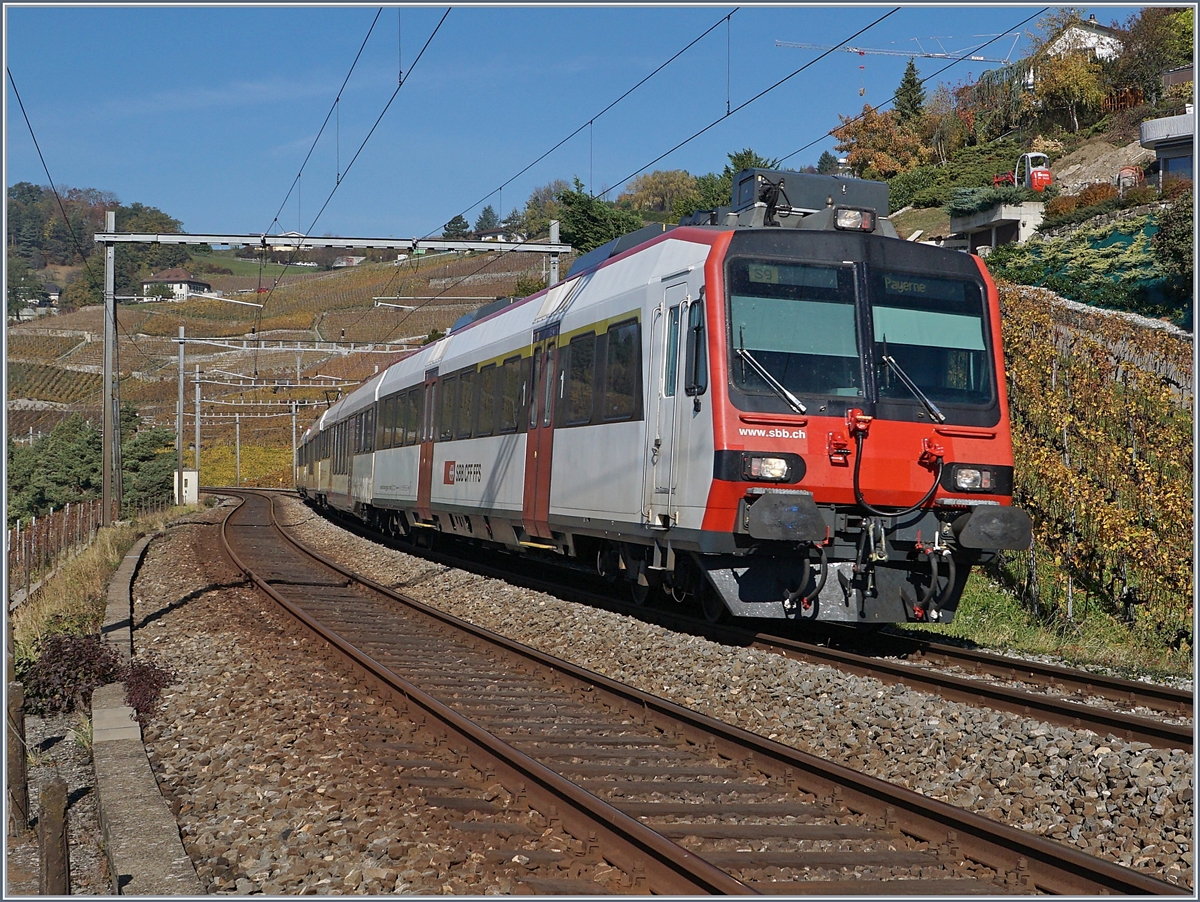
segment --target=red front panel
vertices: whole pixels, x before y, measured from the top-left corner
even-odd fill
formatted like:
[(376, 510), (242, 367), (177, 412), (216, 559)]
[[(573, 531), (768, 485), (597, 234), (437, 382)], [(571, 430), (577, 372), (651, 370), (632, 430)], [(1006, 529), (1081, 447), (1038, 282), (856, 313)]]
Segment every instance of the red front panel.
[(431, 498), (434, 452), (434, 437), (435, 433), (434, 414), (435, 377), (427, 379), (424, 385), (424, 401), (422, 407), (422, 417), (419, 426), (420, 455), (418, 476), (417, 509), (418, 515), (424, 520), (432, 520)]
[[(715, 450), (781, 452), (801, 455), (807, 470), (801, 482), (780, 487), (800, 488), (813, 492), (819, 504), (856, 505), (853, 478), (856, 449), (855, 437), (844, 417), (792, 414), (739, 411), (730, 401), (728, 387), (729, 358), (725, 304), (724, 259), (729, 240), (716, 243), (706, 264), (707, 320), (710, 338), (711, 382)], [(1003, 378), (1004, 368), (998, 293), (982, 262), (975, 258), (987, 290), (986, 302), (999, 400), (999, 422), (992, 428), (875, 419), (864, 440), (859, 479), (865, 501), (872, 506), (902, 508), (918, 502), (932, 486), (936, 471), (932, 461), (921, 463), (923, 450), (939, 447), (946, 463), (963, 462), (1011, 467), (1013, 462), (1008, 421), (1009, 411)], [(723, 532), (732, 532), (740, 500), (744, 498), (748, 482), (713, 479), (702, 529)], [(979, 497), (948, 493), (939, 487), (934, 498)], [(994, 495), (994, 500), (1004, 505), (1011, 504), (1011, 495)]]

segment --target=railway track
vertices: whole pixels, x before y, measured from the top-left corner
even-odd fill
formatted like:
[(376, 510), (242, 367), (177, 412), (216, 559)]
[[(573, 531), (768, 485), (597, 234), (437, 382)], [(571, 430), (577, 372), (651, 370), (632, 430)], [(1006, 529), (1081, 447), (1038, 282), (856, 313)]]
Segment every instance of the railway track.
[[(1194, 724), (1177, 720), (1192, 715), (1195, 696), (1188, 691), (966, 649), (884, 633), (868, 635), (854, 629), (820, 625), (811, 631), (813, 639), (780, 634), (777, 623), (770, 623), (762, 630), (734, 624), (711, 624), (672, 605), (665, 607), (634, 605), (614, 599), (613, 594), (552, 579), (515, 559), (512, 566), (500, 567), (481, 557), (466, 558), (398, 542), (366, 528), (361, 522), (327, 511), (339, 524), (361, 536), (437, 562), (512, 581), (571, 600), (617, 610), (676, 631), (685, 632), (722, 643), (768, 650), (799, 660), (826, 665), (893, 684), (900, 683), (959, 702), (1043, 720), (1048, 723), (1163, 748), (1194, 751)], [(1178, 718), (1173, 721), (1129, 711), (1128, 707), (1154, 710)], [(946, 667), (965, 671), (961, 676), (946, 672)]]
[[(318, 558), (285, 538), (275, 525), (269, 496), (243, 492), (244, 502), (221, 527), (228, 554), (257, 585), (359, 667), (396, 708), (435, 732), (469, 766), (448, 774), (445, 764), (403, 762), (402, 780), (425, 787), (431, 805), (474, 812), (473, 829), (483, 835), (503, 835), (478, 788), (494, 779), (579, 840), (579, 848), (513, 854), (510, 846), (488, 851), (500, 863), (509, 855), (527, 873), (520, 885), (533, 893), (597, 891), (581, 877), (592, 863), (605, 860), (627, 874), (624, 891), (682, 894), (713, 893), (861, 894), (1182, 893), (1177, 887), (794, 750), (536, 652), (404, 598)], [(481, 775), (477, 786), (462, 774), (471, 769)]]

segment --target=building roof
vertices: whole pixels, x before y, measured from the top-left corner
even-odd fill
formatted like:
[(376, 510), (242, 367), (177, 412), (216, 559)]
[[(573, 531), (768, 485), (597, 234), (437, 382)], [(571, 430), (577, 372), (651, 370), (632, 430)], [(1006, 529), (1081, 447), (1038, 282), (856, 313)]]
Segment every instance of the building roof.
[(156, 283), (193, 282), (200, 284), (207, 284), (181, 268), (172, 268), (150, 276), (146, 279), (142, 280), (143, 284)]

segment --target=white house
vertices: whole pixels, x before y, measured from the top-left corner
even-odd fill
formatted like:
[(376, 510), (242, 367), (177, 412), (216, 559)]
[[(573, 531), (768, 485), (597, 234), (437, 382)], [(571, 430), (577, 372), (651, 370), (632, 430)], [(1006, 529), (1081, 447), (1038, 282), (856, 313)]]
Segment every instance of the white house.
[(1116, 30), (1099, 24), (1094, 15), (1090, 15), (1086, 22), (1078, 22), (1069, 26), (1047, 46), (1048, 55), (1060, 56), (1073, 51), (1086, 51), (1091, 56), (1102, 61), (1113, 60), (1120, 56), (1123, 46)]
[(172, 268), (154, 275), (142, 281), (142, 295), (149, 295), (154, 287), (164, 285), (171, 289), (174, 299), (181, 300), (185, 299), (190, 292), (205, 293), (211, 291), (211, 285), (197, 279), (186, 271), (180, 268)]

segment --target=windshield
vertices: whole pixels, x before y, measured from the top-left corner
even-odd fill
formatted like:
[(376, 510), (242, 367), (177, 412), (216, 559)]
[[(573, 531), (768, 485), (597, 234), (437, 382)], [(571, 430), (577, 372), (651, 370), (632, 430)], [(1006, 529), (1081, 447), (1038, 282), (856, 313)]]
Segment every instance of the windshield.
[(983, 295), (978, 283), (963, 280), (877, 270), (871, 274), (874, 351), (873, 358), (880, 399), (917, 400), (911, 390), (883, 358), (888, 355), (933, 403), (988, 405), (993, 401), (992, 361), (986, 350)]
[[(784, 388), (795, 394), (856, 397), (862, 395), (862, 375), (857, 337), (853, 269), (846, 267), (733, 259), (729, 271), (731, 349), (742, 349)], [(731, 354), (732, 378), (735, 386), (745, 393), (772, 394), (776, 392), (745, 356)]]

